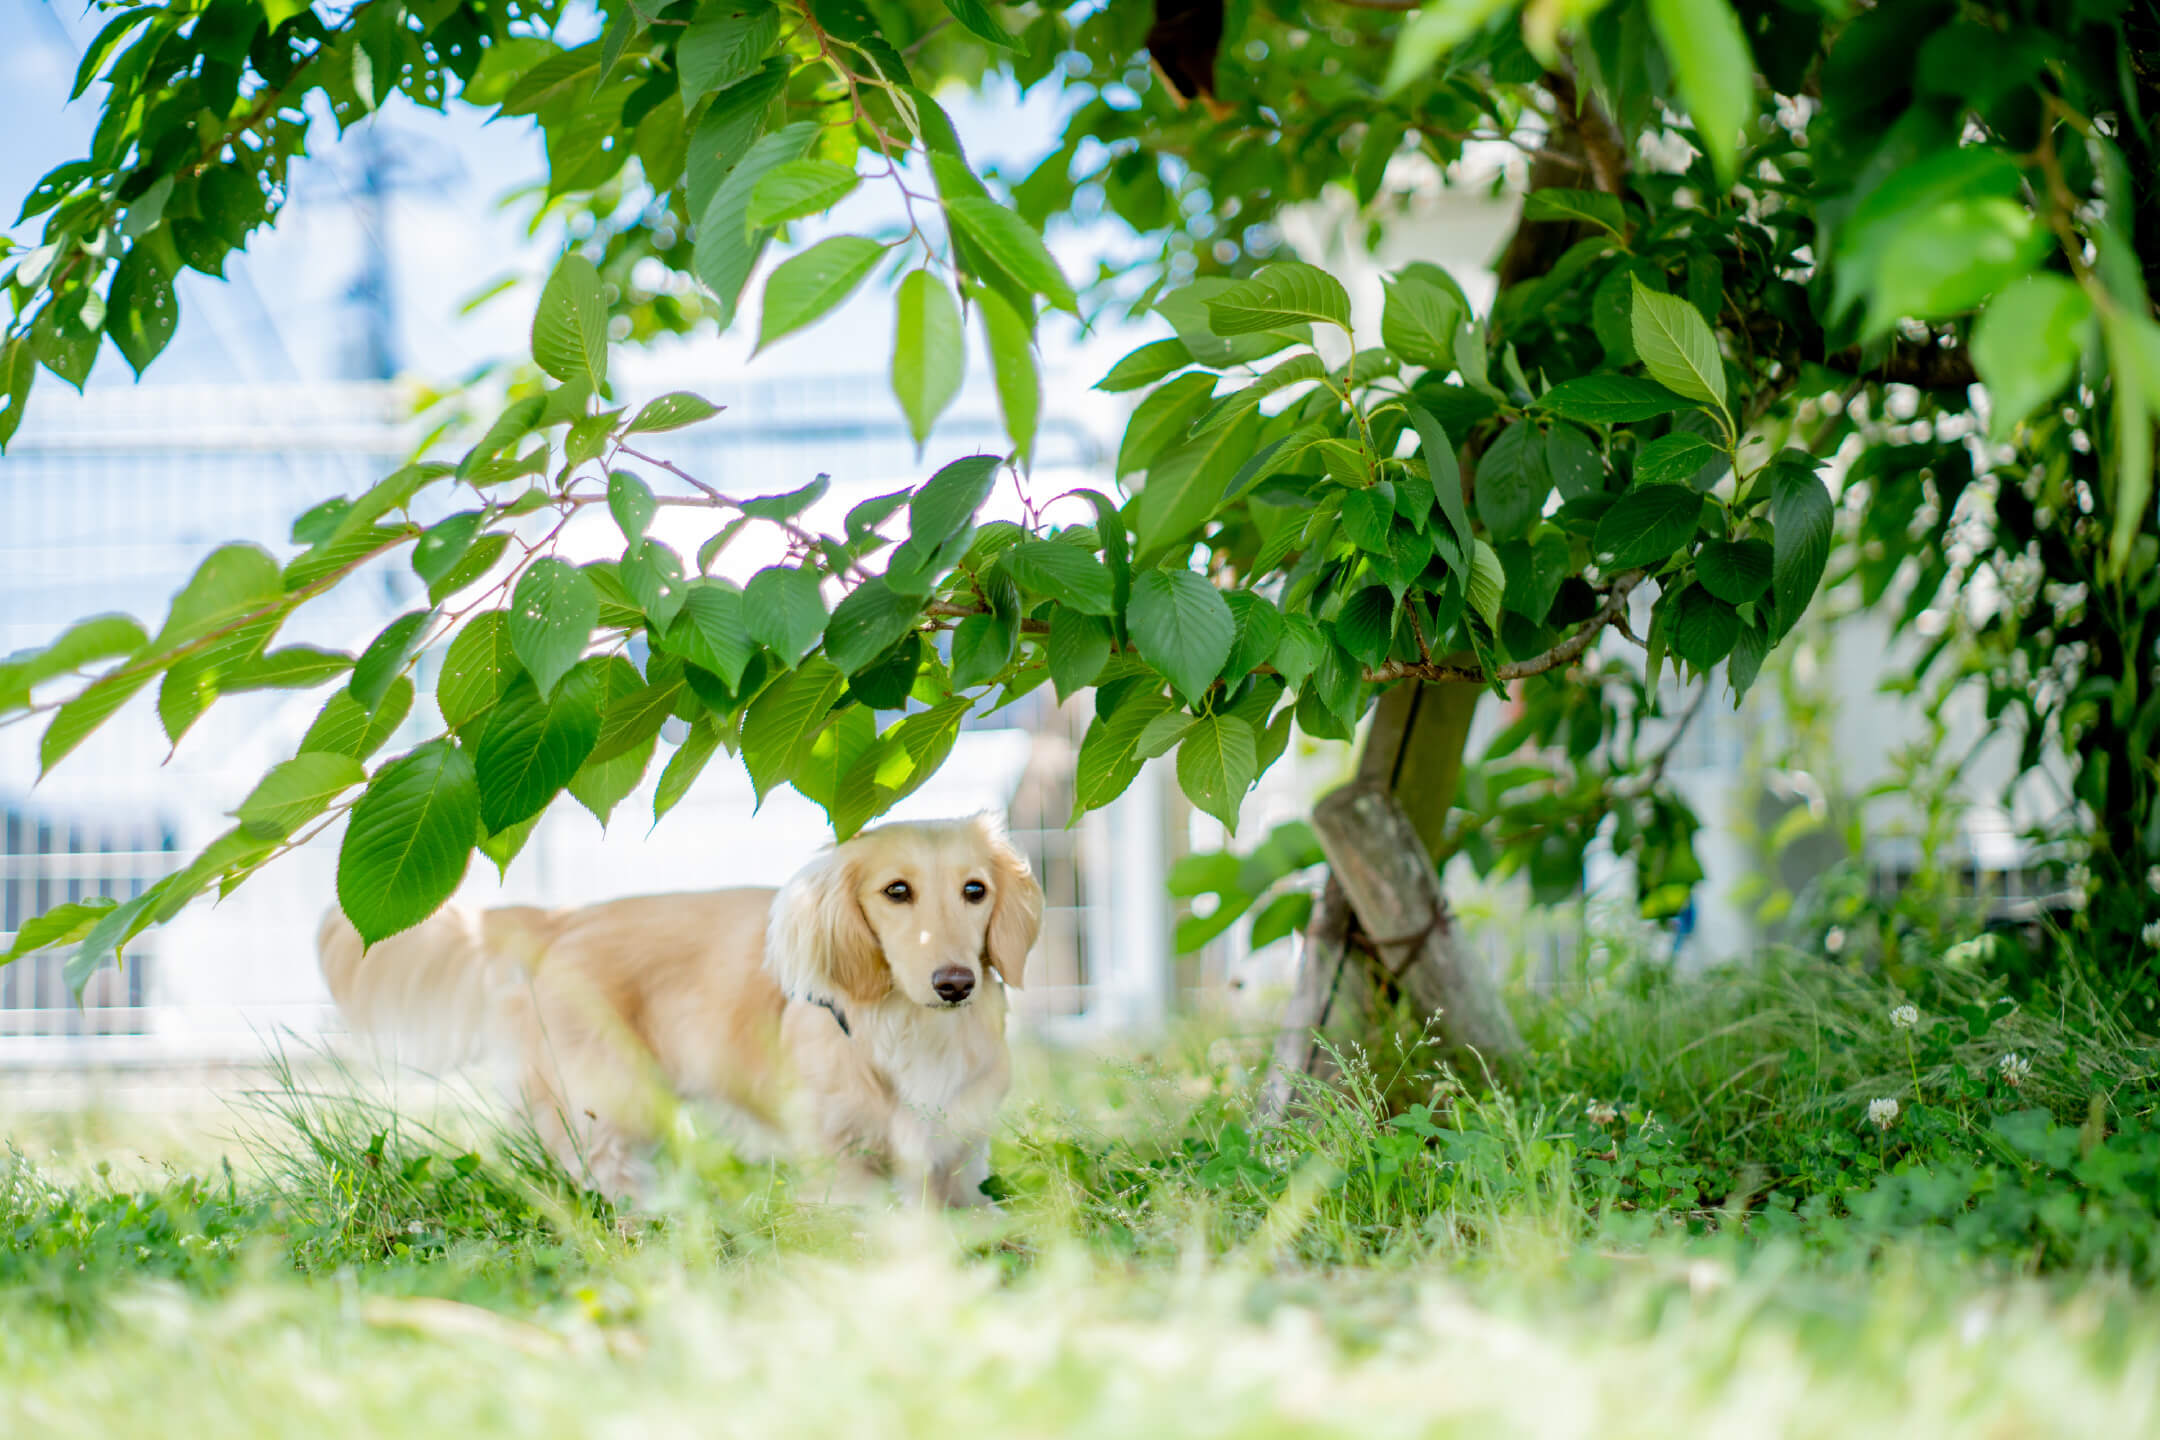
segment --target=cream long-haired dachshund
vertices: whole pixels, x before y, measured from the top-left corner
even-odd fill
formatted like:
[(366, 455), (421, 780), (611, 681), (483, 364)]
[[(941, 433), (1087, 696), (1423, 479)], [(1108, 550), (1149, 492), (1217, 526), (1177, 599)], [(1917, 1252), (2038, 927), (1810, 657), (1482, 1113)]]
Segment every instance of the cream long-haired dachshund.
[(1010, 1085), (1004, 985), (1019, 986), (1042, 920), (1043, 891), (996, 821), (978, 819), (881, 825), (826, 851), (782, 887), (636, 897), (571, 910), (446, 908), (421, 925), (368, 948), (336, 907), (326, 915), (319, 938), (322, 972), (353, 1029), (396, 1043), (404, 1058), (435, 1066), (486, 1060), (507, 1065), (514, 1093), (565, 1167), (611, 1195), (637, 1195), (649, 1177), (650, 1153), (678, 1098), (717, 1110), (736, 1140), (754, 1154), (810, 1144), (858, 1172), (891, 1176), (906, 1194), (948, 1205), (983, 1204), (990, 1124)]

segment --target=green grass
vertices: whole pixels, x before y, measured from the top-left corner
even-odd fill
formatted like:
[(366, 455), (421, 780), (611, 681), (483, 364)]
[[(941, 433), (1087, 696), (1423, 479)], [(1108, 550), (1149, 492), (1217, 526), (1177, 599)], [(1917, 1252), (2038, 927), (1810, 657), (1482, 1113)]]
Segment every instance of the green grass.
[[(954, 1218), (832, 1209), (803, 1202), (797, 1176), (679, 1136), (652, 1213), (626, 1217), (573, 1190), (530, 1143), (479, 1114), (391, 1101), (318, 1065), (288, 1070), (232, 1118), (245, 1139), (145, 1162), (107, 1122), (15, 1121), (0, 1188), (0, 1433), (914, 1435), (1671, 1435), (1728, 1427), (1789, 1434), (2135, 1434), (2160, 1424), (2160, 1225), (2160, 1091), (2151, 1044), (2074, 986), (2012, 1004), (1971, 972), (1931, 970), (1909, 995), (1820, 962), (1789, 957), (1688, 981), (1631, 965), (1517, 1004), (1539, 1058), (1505, 1093), (1463, 1085), (1414, 1040), (1345, 1058), (1345, 1083), (1311, 1093), (1301, 1124), (1255, 1135), (1246, 1112), (1265, 1038), (1193, 1028), (1150, 1053), (1108, 1058), (1030, 1053), (995, 1156), (1002, 1211)], [(1901, 1101), (1888, 1130), (1867, 1123), (1869, 1100)], [(2012, 1085), (1999, 1066), (2010, 1050), (2032, 1066)], [(1906, 1000), (1922, 1013), (1910, 1031), (1888, 1018)]]

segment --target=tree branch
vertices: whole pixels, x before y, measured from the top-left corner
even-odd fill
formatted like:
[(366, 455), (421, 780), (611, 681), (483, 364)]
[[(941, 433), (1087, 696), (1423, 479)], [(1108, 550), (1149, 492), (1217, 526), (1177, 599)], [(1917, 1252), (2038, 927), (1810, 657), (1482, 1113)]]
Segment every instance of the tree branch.
[(1640, 570), (1617, 577), (1602, 608), (1567, 638), (1540, 655), (1496, 666), (1489, 677), (1482, 666), (1466, 666), (1443, 662), (1395, 662), (1365, 671), (1363, 678), (1369, 683), (1385, 683), (1406, 678), (1483, 685), (1491, 680), (1508, 681), (1539, 675), (1566, 665), (1579, 658), (1605, 629), (1616, 624), (1623, 617), (1629, 595), (1644, 577)]

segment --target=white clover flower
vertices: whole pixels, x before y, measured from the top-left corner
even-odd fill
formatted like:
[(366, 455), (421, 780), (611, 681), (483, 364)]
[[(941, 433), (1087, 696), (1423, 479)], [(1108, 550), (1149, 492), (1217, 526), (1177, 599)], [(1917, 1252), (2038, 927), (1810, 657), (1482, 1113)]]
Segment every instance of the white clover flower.
[(2146, 876), (2148, 887), (2156, 893), (2160, 895), (2160, 864), (2156, 864), (2148, 869)]
[(1887, 1131), (1898, 1119), (1901, 1109), (1899, 1101), (1894, 1098), (1879, 1098), (1870, 1101), (1867, 1112), (1867, 1119), (1879, 1129)]
[(1592, 1101), (1585, 1110), (1585, 1118), (1595, 1125), (1601, 1126), (1610, 1125), (1618, 1119), (1618, 1112), (1615, 1106), (1603, 1101)]
[(2147, 924), (2142, 928), (2141, 937), (2147, 946), (2160, 948), (2160, 919)]
[(1920, 1018), (1916, 1005), (1902, 1004), (1893, 1008), (1889, 1013), (1889, 1020), (1894, 1029), (1909, 1031), (1916, 1028)]
[(2014, 1088), (2020, 1087), (2029, 1076), (2031, 1071), (2031, 1061), (2015, 1052), (2008, 1052), (2002, 1056), (1998, 1063), (1998, 1072), (2003, 1080)]
[(1833, 927), (1824, 935), (1824, 947), (1832, 956), (1841, 953), (1846, 943), (1846, 933), (1842, 927)]

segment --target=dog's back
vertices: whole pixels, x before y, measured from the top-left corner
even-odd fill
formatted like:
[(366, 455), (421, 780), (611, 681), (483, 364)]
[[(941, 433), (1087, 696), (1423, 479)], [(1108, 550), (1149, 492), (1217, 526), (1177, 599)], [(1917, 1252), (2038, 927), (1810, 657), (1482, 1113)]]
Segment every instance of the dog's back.
[(527, 906), (483, 912), (447, 905), (418, 926), (369, 947), (336, 905), (326, 911), (317, 937), (321, 970), (348, 1025), (408, 1064), (436, 1071), (500, 1056), (503, 990), (520, 980), (515, 966), (531, 965), (545, 949), (557, 922), (553, 912)]

